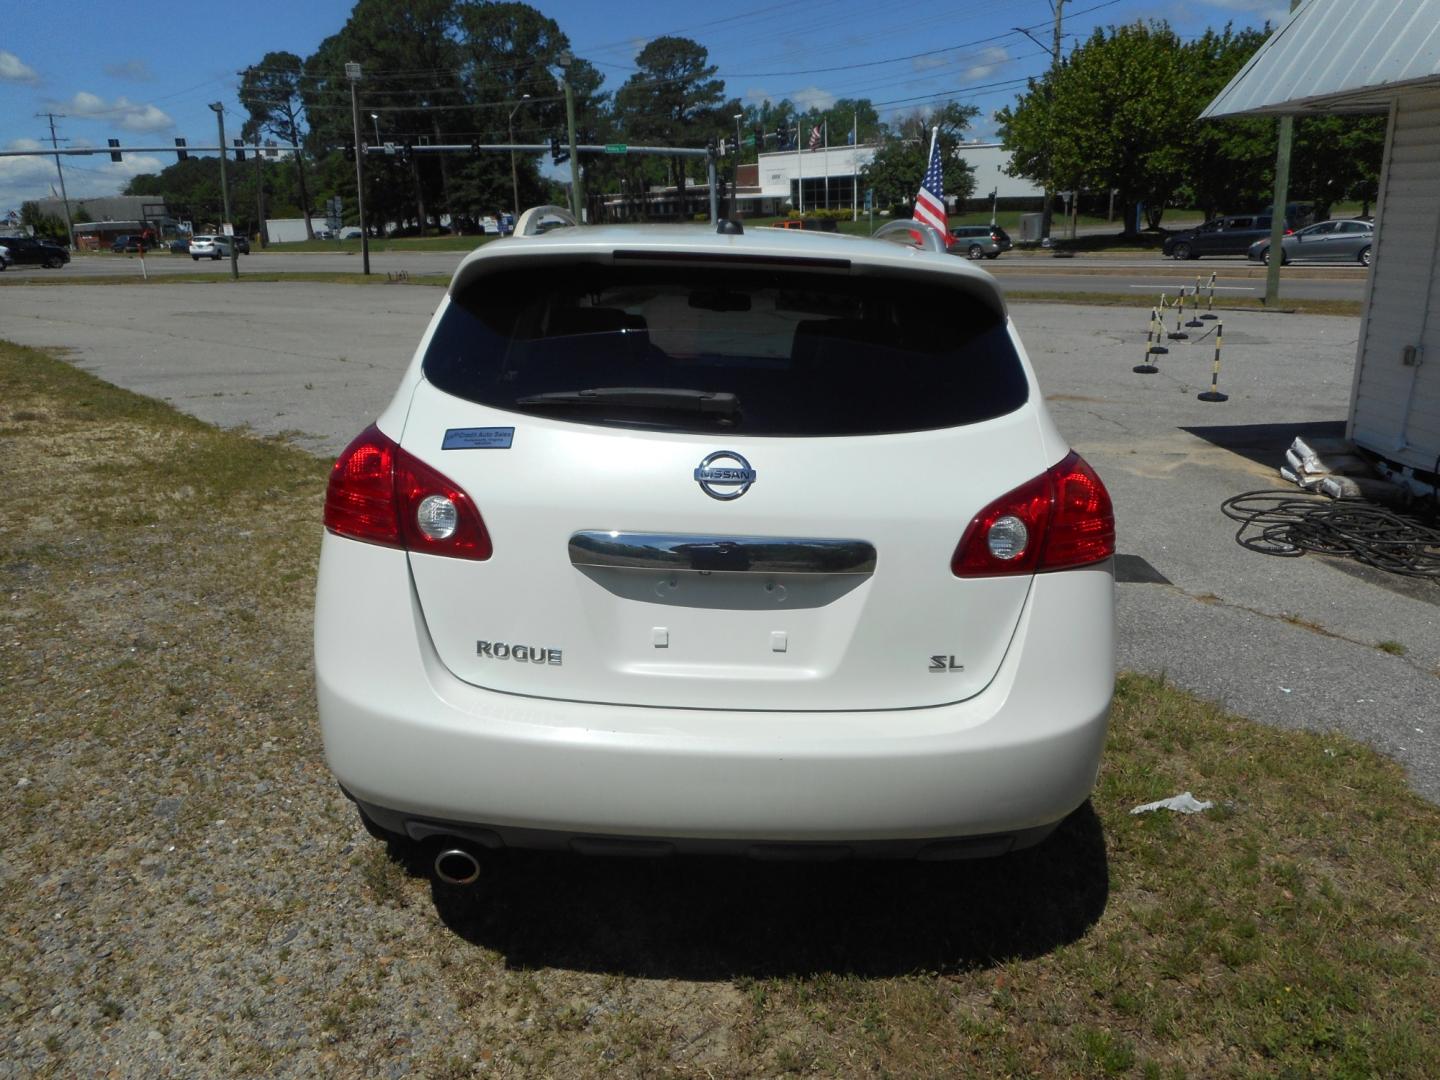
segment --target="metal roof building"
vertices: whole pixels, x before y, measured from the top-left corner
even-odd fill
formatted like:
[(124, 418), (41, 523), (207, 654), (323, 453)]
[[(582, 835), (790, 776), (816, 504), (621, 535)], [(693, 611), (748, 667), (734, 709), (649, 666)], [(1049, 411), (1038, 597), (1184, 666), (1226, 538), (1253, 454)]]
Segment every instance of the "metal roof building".
[(1305, 0), (1200, 115), (1207, 118), (1245, 114), (1305, 115), (1338, 112), (1387, 112), (1388, 128), (1380, 181), (1372, 267), (1366, 291), (1347, 429), (1353, 442), (1377, 456), (1400, 479), (1421, 491), (1440, 488), (1440, 0)]

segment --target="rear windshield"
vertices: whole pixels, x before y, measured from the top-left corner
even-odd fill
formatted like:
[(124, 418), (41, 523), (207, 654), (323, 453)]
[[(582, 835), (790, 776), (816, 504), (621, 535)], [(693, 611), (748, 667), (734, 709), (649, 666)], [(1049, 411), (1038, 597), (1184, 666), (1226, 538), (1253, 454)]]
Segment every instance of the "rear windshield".
[(760, 266), (737, 268), (613, 266), (596, 264), (514, 271), (483, 277), (452, 299), (434, 334), (422, 367), (428, 380), (449, 394), (501, 409), (578, 422), (683, 431), (725, 431), (764, 436), (873, 434), (954, 427), (1004, 415), (1026, 403), (1029, 388), (1002, 316), (963, 291), (926, 281), (845, 276)]

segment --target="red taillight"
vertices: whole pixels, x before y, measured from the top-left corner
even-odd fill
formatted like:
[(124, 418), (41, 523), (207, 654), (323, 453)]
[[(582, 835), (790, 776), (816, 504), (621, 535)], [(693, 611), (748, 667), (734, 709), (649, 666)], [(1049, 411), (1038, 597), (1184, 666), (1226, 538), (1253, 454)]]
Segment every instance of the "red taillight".
[(1284, 235), (1293, 235), (1294, 231), (1292, 228), (1286, 227), (1284, 231)]
[(952, 572), (959, 578), (1033, 573), (1088, 565), (1111, 557), (1115, 550), (1114, 516), (1110, 497), (1099, 477), (1079, 455), (1073, 452), (1057, 465), (989, 504), (971, 520), (952, 557)]
[(470, 496), (442, 474), (409, 454), (373, 425), (349, 444), (333, 466), (326, 494), (324, 522), (327, 529), (341, 536), (385, 546), (473, 560), (487, 560), (494, 550), (482, 519)]

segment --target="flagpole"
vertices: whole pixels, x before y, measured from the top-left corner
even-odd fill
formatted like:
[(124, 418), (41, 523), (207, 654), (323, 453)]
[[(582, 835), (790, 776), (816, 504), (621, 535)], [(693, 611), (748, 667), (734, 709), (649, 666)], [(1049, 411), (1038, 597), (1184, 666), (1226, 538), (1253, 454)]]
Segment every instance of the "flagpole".
[(830, 207), (829, 176), (828, 135), (828, 116), (822, 121), (824, 134), (825, 170), (825, 207), (828, 212)]
[(852, 222), (858, 222), (858, 109), (852, 113)]
[(803, 144), (800, 118), (797, 115), (795, 132), (796, 136), (798, 180), (797, 184), (798, 202), (798, 210), (803, 216), (804, 208), (804, 199), (803, 182), (804, 178), (803, 165)]

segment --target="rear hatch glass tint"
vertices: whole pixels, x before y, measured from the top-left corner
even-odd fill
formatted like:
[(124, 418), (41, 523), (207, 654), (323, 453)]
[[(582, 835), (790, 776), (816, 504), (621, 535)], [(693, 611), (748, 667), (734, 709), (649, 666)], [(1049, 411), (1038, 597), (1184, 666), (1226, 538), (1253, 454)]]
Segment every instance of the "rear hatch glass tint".
[(494, 408), (580, 423), (761, 436), (853, 435), (932, 430), (976, 423), (1013, 412), (1027, 401), (1028, 385), (1002, 312), (960, 284), (934, 279), (844, 275), (781, 267), (617, 266), (596, 262), (564, 266), (506, 267), (473, 281), (452, 298), (432, 337), (423, 366), (428, 381), (452, 395)]

